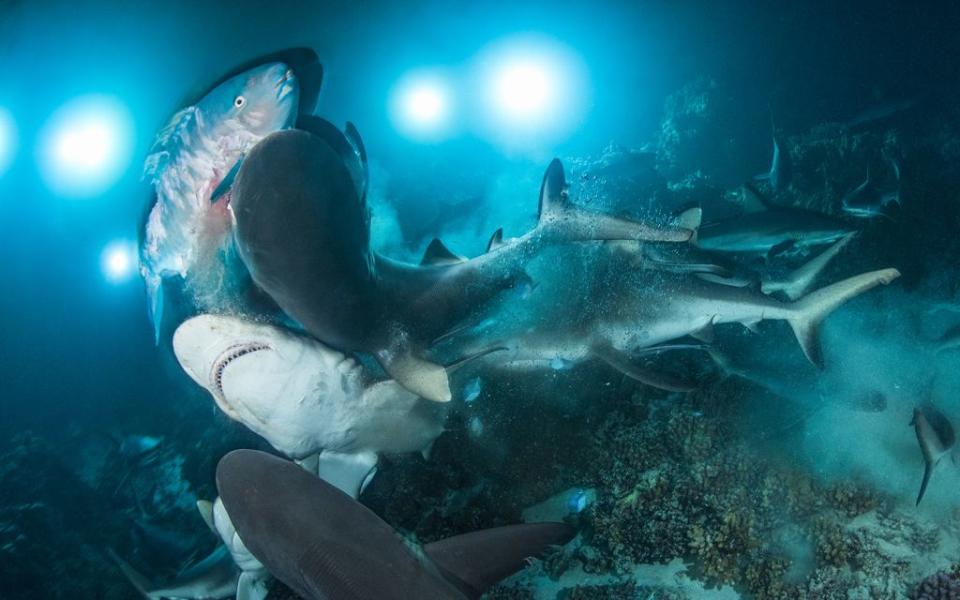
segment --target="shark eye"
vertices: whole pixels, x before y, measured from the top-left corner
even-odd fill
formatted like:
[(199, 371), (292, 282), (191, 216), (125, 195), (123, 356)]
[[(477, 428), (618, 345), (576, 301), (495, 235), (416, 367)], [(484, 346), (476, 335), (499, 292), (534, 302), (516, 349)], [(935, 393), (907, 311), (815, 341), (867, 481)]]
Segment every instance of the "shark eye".
[(245, 98), (242, 96), (237, 96), (234, 101), (234, 105), (236, 109), (241, 109), (245, 106), (246, 102)]

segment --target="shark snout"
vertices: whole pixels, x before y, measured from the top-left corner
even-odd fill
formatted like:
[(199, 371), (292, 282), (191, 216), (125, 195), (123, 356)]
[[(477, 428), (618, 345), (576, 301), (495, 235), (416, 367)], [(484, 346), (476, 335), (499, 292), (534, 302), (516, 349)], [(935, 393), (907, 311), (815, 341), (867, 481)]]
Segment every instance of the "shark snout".
[(186, 321), (178, 327), (173, 336), (173, 348), (179, 364), (194, 381), (205, 388), (209, 387), (211, 369), (226, 349), (237, 345), (243, 340), (233, 331), (236, 327), (233, 321), (225, 317), (207, 314), (194, 317)]

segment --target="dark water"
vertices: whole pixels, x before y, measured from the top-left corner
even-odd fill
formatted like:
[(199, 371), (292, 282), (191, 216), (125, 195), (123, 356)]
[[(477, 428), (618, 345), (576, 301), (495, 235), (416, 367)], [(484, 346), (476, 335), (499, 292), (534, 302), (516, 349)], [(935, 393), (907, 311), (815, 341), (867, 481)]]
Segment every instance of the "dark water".
[[(775, 205), (824, 213), (856, 236), (821, 273), (811, 290), (869, 270), (897, 268), (900, 279), (852, 299), (827, 317), (819, 328), (824, 368), (811, 366), (786, 323), (767, 319), (753, 332), (735, 323), (718, 325), (712, 341), (680, 340), (697, 348), (630, 357), (647, 371), (689, 381), (692, 392), (669, 392), (629, 378), (602, 359), (549, 355), (534, 370), (504, 370), (495, 355), (469, 364), (452, 379), (453, 402), (428, 460), (414, 454), (385, 455), (360, 500), (406, 536), (421, 542), (531, 518), (529, 508), (553, 497), (552, 518), (566, 518), (581, 534), (570, 545), (488, 592), (492, 598), (790, 598), (905, 597), (960, 587), (955, 465), (944, 447), (921, 504), (914, 506), (925, 463), (911, 419), (916, 406), (933, 406), (951, 425), (957, 419), (958, 229), (960, 223), (959, 9), (954, 3), (792, 3), (759, 7), (749, 3), (447, 3), (78, 3), (0, 1), (0, 270), (5, 292), (0, 299), (0, 598), (128, 598), (137, 593), (107, 554), (111, 548), (159, 585), (219, 545), (195, 511), (195, 500), (215, 498), (214, 472), (218, 459), (233, 448), (278, 449), (227, 415), (181, 369), (170, 343), (173, 321), (155, 346), (142, 279), (106, 248), (135, 244), (154, 190), (141, 171), (160, 126), (236, 65), (283, 48), (313, 47), (325, 69), (317, 114), (336, 124), (356, 123), (369, 155), (372, 246), (386, 256), (415, 263), (435, 236), (460, 255), (481, 255), (494, 229), (519, 237), (535, 226), (540, 179), (553, 156), (563, 160), (575, 204), (666, 225), (683, 207), (700, 206), (706, 224), (744, 213), (740, 185), (749, 181)], [(438, 349), (448, 357), (547, 328), (589, 348), (596, 340), (593, 323), (650, 314), (651, 306), (682, 306), (691, 275), (666, 274), (634, 247), (589, 244), (543, 250), (526, 258), (527, 286), (471, 310), (466, 335)], [(57, 115), (63, 105), (92, 94), (111, 97), (128, 119), (127, 148), (116, 154), (113, 174), (85, 193), (71, 186), (76, 174), (56, 170)], [(484, 78), (499, 62), (540, 47), (558, 62), (542, 107), (521, 116), (495, 113), (496, 83)], [(756, 253), (697, 254), (691, 261), (721, 265), (754, 288), (760, 279), (787, 275), (829, 246), (795, 243)], [(426, 69), (449, 87), (443, 126), (413, 131), (395, 107), (403, 80)], [(778, 186), (753, 178), (771, 169), (771, 120), (789, 169)], [(843, 209), (888, 200), (882, 214), (865, 219)], [(175, 316), (199, 311), (187, 293), (174, 298)], [(371, 377), (386, 377), (369, 355), (358, 357)], [(659, 259), (674, 262), (687, 251), (667, 247)], [(104, 166), (92, 158), (78, 168), (89, 175)], [(3, 137), (5, 113), (17, 132)], [(870, 172), (870, 188), (853, 195)], [(289, 593), (274, 584), (271, 598)]]

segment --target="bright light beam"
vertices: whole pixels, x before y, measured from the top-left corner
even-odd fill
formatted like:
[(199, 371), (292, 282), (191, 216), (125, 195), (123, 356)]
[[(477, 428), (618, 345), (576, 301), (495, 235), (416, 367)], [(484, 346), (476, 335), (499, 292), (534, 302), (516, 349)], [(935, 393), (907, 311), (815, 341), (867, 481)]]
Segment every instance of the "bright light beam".
[(533, 152), (547, 148), (568, 136), (582, 121), (591, 100), (586, 66), (581, 57), (564, 45), (551, 38), (537, 34), (525, 34), (497, 40), (481, 52), (477, 60), (477, 77), (474, 97), (482, 98), (483, 104), (476, 107), (483, 116), (479, 122), (483, 134), (509, 151)]
[(0, 177), (7, 170), (12, 162), (16, 152), (17, 142), (17, 137), (16, 128), (12, 117), (7, 110), (0, 108)]
[(101, 96), (86, 96), (70, 102), (55, 113), (45, 127), (41, 149), (41, 171), (49, 187), (58, 194), (71, 197), (90, 197), (103, 192), (119, 179), (130, 162), (132, 153), (132, 124), (129, 114), (123, 105), (113, 98)]
[(120, 284), (129, 280), (136, 271), (138, 263), (136, 244), (127, 240), (116, 240), (109, 243), (103, 250), (101, 254), (101, 269), (106, 280), (114, 284)]
[(407, 76), (398, 86), (393, 93), (392, 118), (396, 127), (411, 138), (439, 140), (448, 132), (451, 108), (449, 89), (438, 76), (418, 75)]

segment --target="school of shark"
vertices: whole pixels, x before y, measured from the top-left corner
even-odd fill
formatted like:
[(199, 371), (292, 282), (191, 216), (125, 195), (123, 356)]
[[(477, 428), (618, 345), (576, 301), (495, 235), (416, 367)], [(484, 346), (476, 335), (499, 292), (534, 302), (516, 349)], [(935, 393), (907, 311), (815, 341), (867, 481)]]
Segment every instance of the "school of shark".
[[(266, 598), (272, 577), (307, 599), (478, 598), (494, 585), (575, 539), (578, 530), (560, 517), (484, 529), (423, 544), (404, 539), (358, 499), (375, 479), (384, 456), (420, 453), (427, 460), (453, 413), (476, 399), (487, 377), (517, 374), (548, 388), (559, 371), (587, 366), (680, 397), (699, 388), (698, 371), (707, 368), (769, 386), (730, 361), (719, 334), (738, 326), (759, 341), (769, 335), (764, 322), (783, 322), (812, 371), (810, 387), (834, 355), (825, 346), (845, 342), (820, 330), (845, 303), (896, 281), (902, 273), (879, 259), (870, 268), (838, 276), (840, 258), (858, 243), (859, 228), (900, 210), (901, 164), (894, 156), (884, 161), (889, 173), (871, 172), (841, 200), (845, 218), (772, 201), (791, 182), (793, 167), (775, 130), (770, 170), (727, 192), (737, 214), (713, 218), (710, 207), (694, 204), (631, 213), (609, 210), (576, 196), (577, 179), (559, 158), (545, 164), (540, 188), (529, 192), (538, 217), (532, 228), (511, 238), (502, 228), (491, 231), (485, 253), (466, 258), (436, 235), (418, 263), (376, 251), (371, 240), (371, 172), (367, 148), (353, 123), (338, 126), (314, 114), (324, 75), (317, 53), (301, 47), (254, 60), (227, 74), (172, 118), (159, 133), (145, 169), (155, 193), (141, 230), (140, 263), (157, 344), (171, 347), (184, 373), (210, 396), (217, 409), (267, 442), (274, 453), (240, 449), (221, 458), (216, 474), (217, 497), (197, 502), (201, 516), (223, 543), (212, 553), (162, 585), (150, 580), (116, 552), (111, 557), (146, 598)], [(925, 465), (916, 504), (922, 500), (938, 463), (953, 452), (956, 437), (948, 419), (930, 403), (915, 408), (912, 423)], [(949, 331), (940, 342), (943, 352), (953, 352)]]

